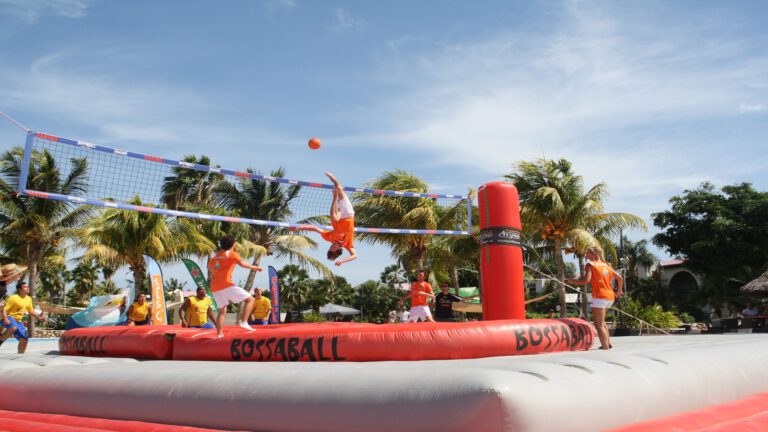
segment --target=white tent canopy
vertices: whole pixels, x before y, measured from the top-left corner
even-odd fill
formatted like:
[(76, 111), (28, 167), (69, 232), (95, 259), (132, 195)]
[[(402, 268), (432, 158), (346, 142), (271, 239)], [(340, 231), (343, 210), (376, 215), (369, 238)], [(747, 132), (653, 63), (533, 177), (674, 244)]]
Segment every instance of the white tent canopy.
[(341, 305), (337, 305), (332, 303), (328, 303), (327, 305), (321, 306), (319, 310), (320, 314), (333, 314), (337, 313), (343, 315), (350, 315), (359, 314), (360, 312), (359, 310)]

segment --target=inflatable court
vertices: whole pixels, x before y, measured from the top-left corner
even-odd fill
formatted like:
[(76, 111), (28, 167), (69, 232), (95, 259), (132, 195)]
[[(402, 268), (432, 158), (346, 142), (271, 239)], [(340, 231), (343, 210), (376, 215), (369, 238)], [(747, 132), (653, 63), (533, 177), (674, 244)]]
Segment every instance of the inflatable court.
[[(349, 431), (478, 431), (499, 432), (596, 431), (627, 427), (626, 431), (701, 430), (720, 424), (720, 430), (749, 431), (748, 424), (765, 424), (768, 407), (757, 394), (767, 392), (768, 380), (764, 365), (768, 362), (768, 337), (762, 334), (730, 334), (722, 335), (616, 337), (612, 351), (596, 350), (559, 352), (547, 354), (448, 360), (348, 362), (261, 362), (140, 360), (59, 355), (53, 341), (23, 356), (12, 354), (14, 345), (0, 347), (0, 410), (227, 430), (344, 432)], [(689, 415), (686, 429), (677, 429), (682, 414), (726, 404), (734, 404), (741, 409), (724, 409), (705, 426)], [(643, 422), (653, 421), (651, 425), (642, 430)], [(733, 422), (737, 425), (730, 429), (722, 425)]]
[[(450, 432), (457, 431), (506, 432), (593, 431), (614, 429), (624, 431), (758, 431), (768, 427), (768, 372), (768, 337), (762, 334), (617, 337), (611, 350), (594, 349), (594, 327), (578, 319), (525, 320), (522, 239), (516, 188), (498, 181), (478, 188), (480, 261), (483, 308), (483, 322), (374, 325), (370, 324), (316, 324), (270, 325), (251, 332), (226, 327), (223, 338), (216, 338), (214, 330), (193, 330), (163, 325), (140, 327), (94, 327), (69, 330), (57, 341), (32, 342), (27, 355), (14, 355), (11, 340), (0, 347), (0, 429), (5, 430), (200, 430), (242, 430), (272, 432)], [(89, 196), (72, 196), (22, 188), (18, 192), (34, 197), (122, 210), (283, 228), (296, 227), (296, 221), (267, 221), (166, 209), (159, 200), (163, 178), (187, 170), (217, 173), (233, 183), (241, 180), (275, 182), (296, 192), (317, 195), (305, 202), (325, 202), (334, 186), (274, 178), (125, 151), (28, 130), (20, 184), (25, 186), (31, 154), (46, 151), (58, 159), (85, 158), (115, 180), (88, 185)], [(471, 235), (472, 197), (344, 187), (349, 194), (360, 194), (360, 199), (409, 199), (420, 205), (441, 205), (454, 210), (456, 226), (433, 229), (355, 227), (355, 232), (385, 232), (390, 234)], [(303, 215), (296, 209), (296, 219), (320, 215), (309, 207)], [(133, 185), (137, 171), (145, 181)]]
[(185, 329), (177, 326), (103, 327), (81, 328), (67, 331), (59, 340), (60, 354), (99, 357), (121, 357), (160, 360), (271, 361), (339, 362), (344, 361), (402, 361), (459, 359), (583, 350), (590, 349), (594, 340), (594, 328), (586, 321), (575, 319), (555, 320), (508, 320), (462, 323), (418, 323), (382, 325), (354, 323), (289, 324), (270, 326), (259, 326), (252, 332), (236, 327), (226, 328), (225, 338), (216, 338), (216, 330)]

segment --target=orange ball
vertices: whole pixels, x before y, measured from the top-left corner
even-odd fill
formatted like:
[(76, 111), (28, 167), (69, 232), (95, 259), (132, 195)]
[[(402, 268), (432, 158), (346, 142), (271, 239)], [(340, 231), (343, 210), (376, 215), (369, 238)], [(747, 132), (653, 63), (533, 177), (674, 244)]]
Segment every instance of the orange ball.
[(310, 149), (315, 150), (319, 149), (321, 146), (321, 142), (318, 138), (314, 137), (308, 141), (308, 145)]

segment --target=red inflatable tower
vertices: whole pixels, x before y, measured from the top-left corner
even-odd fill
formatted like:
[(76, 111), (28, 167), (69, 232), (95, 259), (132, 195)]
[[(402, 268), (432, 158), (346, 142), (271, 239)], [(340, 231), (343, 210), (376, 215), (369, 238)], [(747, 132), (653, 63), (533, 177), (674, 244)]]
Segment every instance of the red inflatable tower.
[(480, 260), (483, 312), (483, 320), (525, 319), (525, 298), (523, 280), (523, 260), (521, 244), (522, 240), (518, 193), (514, 185), (504, 182), (493, 182), (481, 186), (478, 190), (479, 222), (480, 231), (479, 238), (482, 243)]

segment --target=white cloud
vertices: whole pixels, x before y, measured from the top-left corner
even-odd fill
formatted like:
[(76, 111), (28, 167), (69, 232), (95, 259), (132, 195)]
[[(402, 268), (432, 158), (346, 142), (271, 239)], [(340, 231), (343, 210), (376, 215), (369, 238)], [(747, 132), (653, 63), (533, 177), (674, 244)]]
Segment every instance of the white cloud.
[(78, 63), (75, 54), (61, 52), (37, 59), (26, 69), (17, 69), (7, 66), (0, 66), (0, 78), (5, 84), (0, 87), (0, 98), (5, 106), (34, 111), (67, 119), (72, 122), (95, 127), (103, 133), (102, 139), (108, 141), (130, 139), (137, 141), (171, 141), (182, 135), (177, 120), (185, 112), (212, 109), (213, 105), (204, 98), (192, 92), (149, 82), (135, 81), (129, 78), (95, 72)]
[(91, 0), (0, 0), (0, 13), (5, 14), (13, 15), (18, 17), (29, 23), (35, 23), (43, 16), (50, 13), (56, 15), (68, 18), (77, 19), (85, 17), (88, 9), (94, 2)]
[(359, 31), (366, 28), (368, 26), (368, 22), (361, 18), (353, 16), (350, 12), (341, 8), (337, 8), (334, 12), (332, 24), (332, 30), (336, 33), (344, 33), (352, 31)]
[(295, 0), (266, 0), (261, 4), (263, 4), (267, 14), (267, 17), (272, 21), (276, 21), (280, 15), (281, 16), (289, 14), (295, 9), (296, 5)]
[[(696, 127), (682, 124), (732, 119), (739, 115), (732, 107), (741, 107), (742, 112), (763, 110), (763, 106), (741, 102), (765, 96), (766, 89), (758, 85), (768, 73), (768, 55), (749, 55), (752, 41), (727, 38), (709, 26), (722, 25), (722, 21), (703, 19), (668, 29), (651, 20), (621, 19), (583, 3), (574, 3), (561, 21), (545, 32), (507, 32), (474, 44), (431, 45), (416, 55), (403, 54), (419, 44), (405, 37), (392, 44), (391, 62), (382, 61), (380, 79), (408, 88), (408, 92), (382, 105), (380, 117), (389, 121), (380, 134), (354, 140), (428, 152), (437, 162), (480, 170), (494, 177), (512, 171), (511, 162), (546, 156), (550, 158), (565, 157), (573, 161), (578, 172), (585, 174), (587, 185), (606, 180), (615, 198), (612, 203), (626, 204), (643, 215), (664, 206), (669, 195), (725, 174), (745, 174), (720, 171), (725, 164), (737, 165), (744, 154), (698, 137)], [(667, 134), (669, 128), (680, 130), (674, 137)]]
[(740, 106), (740, 112), (742, 113), (755, 112), (761, 112), (766, 110), (765, 106), (762, 104), (757, 104), (741, 103)]

